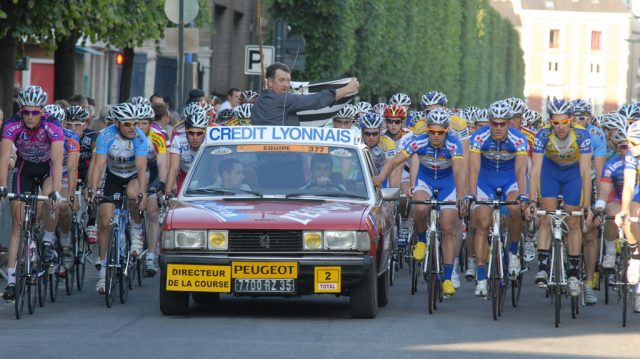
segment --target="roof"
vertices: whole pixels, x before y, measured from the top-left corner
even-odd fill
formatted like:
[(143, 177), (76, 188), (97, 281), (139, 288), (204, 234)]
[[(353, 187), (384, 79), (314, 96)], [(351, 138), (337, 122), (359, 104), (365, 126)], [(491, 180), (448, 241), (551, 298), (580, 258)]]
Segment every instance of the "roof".
[(544, 10), (567, 11), (595, 12), (618, 13), (629, 13), (630, 10), (627, 8), (623, 0), (521, 0), (521, 5), (523, 10)]
[(508, 20), (515, 27), (521, 27), (521, 20), (519, 15), (515, 13), (513, 5), (511, 0), (491, 0), (490, 5), (502, 16)]

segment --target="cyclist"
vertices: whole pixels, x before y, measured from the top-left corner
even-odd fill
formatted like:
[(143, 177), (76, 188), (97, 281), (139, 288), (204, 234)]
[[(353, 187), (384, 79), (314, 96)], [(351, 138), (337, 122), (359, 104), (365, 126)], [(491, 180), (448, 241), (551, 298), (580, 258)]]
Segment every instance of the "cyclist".
[[(246, 103), (239, 106), (234, 110), (236, 113), (237, 121), (234, 121), (238, 124), (236, 125), (245, 126), (250, 126), (251, 124), (251, 113), (253, 105), (250, 103)], [(226, 124), (229, 126), (234, 125), (231, 123)]]
[(240, 104), (255, 104), (259, 97), (259, 95), (257, 92), (250, 90), (246, 90), (240, 93)]
[(382, 135), (383, 120), (381, 116), (374, 112), (370, 112), (361, 116), (359, 120), (359, 127), (361, 128), (363, 141), (368, 147), (372, 156), (372, 159), (376, 168), (376, 172), (379, 173), (388, 158), (390, 158), (394, 156), (396, 152), (396, 146), (395, 142), (386, 136)]
[[(616, 134), (620, 133), (626, 136), (626, 132), (628, 126), (626, 118), (622, 115), (616, 112), (612, 112), (600, 116), (600, 127), (603, 131), (605, 135), (607, 141), (607, 145), (609, 149), (613, 149), (616, 147), (615, 138)], [(613, 156), (613, 153), (609, 152), (609, 157)]]
[[(591, 105), (586, 101), (582, 99), (576, 99), (571, 102), (575, 110), (573, 116), (575, 124), (579, 125), (586, 129), (590, 136), (592, 148), (592, 200), (595, 204), (597, 188), (604, 165), (607, 159), (607, 150), (605, 134), (602, 130), (591, 123), (593, 117), (592, 114)], [(598, 257), (598, 245), (597, 240), (598, 226), (592, 226), (587, 233), (583, 235), (583, 255), (585, 262), (586, 276), (584, 297), (586, 304), (591, 305), (597, 303), (597, 297), (593, 291), (593, 288), (598, 286), (598, 282), (594, 276), (596, 264)]]
[(373, 109), (372, 105), (368, 102), (364, 101), (360, 101), (355, 105), (357, 109), (357, 115), (356, 113), (357, 118), (369, 112)]
[(341, 128), (345, 129), (354, 128), (358, 128), (353, 126), (355, 120), (357, 115), (358, 110), (356, 106), (348, 104), (346, 104), (336, 113), (335, 113), (331, 120), (326, 123), (325, 127)]
[[(237, 119), (237, 114), (235, 110), (231, 109), (224, 109), (218, 113), (217, 118), (217, 123), (222, 126), (226, 126), (230, 123), (234, 123)], [(198, 107), (193, 107), (189, 113), (185, 111), (183, 116), (185, 119), (194, 113), (200, 113)], [(184, 129), (184, 120), (183, 122), (183, 131)], [(184, 133), (184, 131), (181, 132)]]
[[(148, 148), (146, 136), (138, 127), (136, 106), (130, 103), (121, 103), (113, 107), (112, 114), (117, 122), (104, 129), (99, 135), (97, 139), (95, 154), (95, 161), (90, 182), (91, 196), (90, 201), (94, 201), (103, 171), (107, 172), (104, 182), (103, 196), (112, 196), (116, 193), (120, 193), (124, 185), (128, 188), (122, 195), (131, 198), (142, 196), (137, 201), (129, 200), (129, 213), (133, 221), (131, 228), (131, 254), (136, 257), (139, 253), (138, 249), (143, 247), (143, 227), (140, 212), (146, 208), (147, 198), (147, 158)], [(98, 234), (100, 267), (99, 278), (96, 285), (97, 293), (104, 294), (106, 267), (106, 254), (109, 242), (109, 230), (115, 207), (114, 203), (109, 199), (102, 199), (99, 205), (100, 224)]]
[[(554, 98), (549, 100), (547, 110), (551, 123), (538, 131), (534, 145), (534, 152), (530, 177), (540, 181), (531, 181), (529, 191), (531, 202), (530, 209), (535, 211), (538, 194), (540, 198), (540, 207), (548, 211), (557, 209), (557, 196), (562, 194), (568, 211), (579, 211), (584, 205), (589, 211), (587, 223), (592, 219), (589, 207), (591, 194), (591, 156), (592, 152), (590, 136), (586, 130), (572, 123), (573, 107), (569, 101)], [(567, 217), (566, 222), (569, 230), (568, 237), (568, 280), (569, 294), (577, 297), (580, 293), (580, 256), (582, 245), (582, 232), (580, 226), (580, 217)], [(538, 233), (538, 249), (539, 271), (535, 277), (535, 283), (540, 287), (546, 287), (549, 276), (550, 247), (551, 243), (550, 220), (546, 215), (541, 221)], [(526, 211), (528, 217), (531, 213)]]
[(403, 106), (408, 112), (410, 105), (411, 107), (411, 100), (409, 96), (403, 93), (396, 93), (389, 98), (388, 104), (390, 105), (394, 105)]
[(204, 109), (200, 108), (200, 110), (194, 110), (186, 116), (184, 124), (186, 131), (173, 138), (169, 151), (170, 155), (169, 166), (166, 182), (166, 188), (167, 192), (171, 193), (176, 185), (177, 187), (175, 194), (179, 192), (185, 177), (192, 164), (197, 152), (204, 140), (205, 133), (208, 123)]
[(631, 104), (625, 104), (620, 107), (618, 111), (619, 115), (620, 114), (627, 119), (628, 126), (629, 125), (630, 125), (639, 119), (640, 119), (640, 107), (638, 107), (638, 105), (634, 103), (629, 103)]
[[(19, 117), (4, 123), (0, 152), (0, 197), (6, 195), (7, 189), (8, 170), (9, 158), (12, 152), (12, 146), (16, 148), (17, 158), (12, 180), (12, 189), (14, 193), (22, 194), (34, 191), (33, 181), (38, 178), (41, 182), (41, 193), (50, 195), (51, 203), (45, 202), (44, 211), (40, 211), (45, 221), (45, 228), (43, 240), (44, 261), (52, 261), (55, 257), (55, 251), (53, 245), (55, 238), (54, 233), (57, 221), (56, 216), (50, 216), (52, 205), (55, 210), (61, 198), (60, 194), (62, 183), (62, 167), (64, 147), (64, 135), (58, 120), (51, 116), (44, 114), (43, 107), (47, 101), (47, 93), (39, 86), (30, 86), (19, 92), (18, 101), (20, 108)], [(24, 203), (17, 199), (12, 199), (10, 206), (12, 220), (12, 225), (8, 249), (8, 259), (7, 263), (8, 283), (2, 297), (9, 302), (15, 299), (15, 268), (23, 216)]]
[(477, 130), (483, 127), (488, 126), (489, 122), (489, 116), (488, 109), (484, 108), (479, 110), (476, 113), (476, 130)]
[[(159, 228), (159, 217), (158, 204), (156, 193), (164, 194), (165, 188), (164, 180), (166, 179), (168, 166), (167, 157), (166, 138), (160, 133), (153, 130), (152, 125), (155, 114), (151, 106), (146, 103), (136, 105), (136, 111), (135, 115), (138, 120), (140, 130), (145, 134), (148, 148), (147, 156), (148, 196), (149, 199), (146, 206), (146, 216), (148, 225), (146, 228), (146, 237), (148, 250), (146, 254), (146, 273), (149, 277), (153, 277), (158, 271), (158, 267), (155, 261), (155, 254), (160, 233)], [(143, 251), (142, 243), (137, 243), (135, 248), (132, 243), (131, 250), (139, 254)]]
[(476, 131), (476, 125), (477, 113), (480, 109), (479, 108), (474, 106), (469, 106), (471, 107), (467, 107), (464, 111), (465, 117), (469, 131), (470, 135)]
[[(439, 191), (437, 200), (444, 201), (461, 200), (464, 194), (464, 174), (461, 142), (455, 137), (448, 133), (450, 119), (450, 115), (447, 109), (434, 109), (427, 116), (427, 133), (415, 137), (392, 158), (388, 161), (378, 175), (373, 178), (374, 185), (379, 185), (384, 181), (394, 168), (404, 163), (407, 158), (417, 154), (419, 160), (411, 163), (419, 166), (418, 178), (412, 191), (412, 199), (419, 201), (428, 199), (435, 189)], [(442, 286), (443, 294), (449, 297), (455, 295), (456, 289), (452, 281), (455, 254), (457, 249), (456, 239), (458, 222), (456, 209), (449, 206), (441, 206), (440, 224), (443, 235), (443, 244), (444, 280)], [(423, 205), (415, 205), (415, 223), (418, 239), (413, 255), (416, 260), (424, 260), (426, 252), (427, 207)]]
[(44, 106), (43, 110), (45, 114), (49, 116), (58, 120), (60, 124), (64, 121), (65, 117), (65, 111), (60, 105), (54, 104), (51, 104)]
[[(495, 199), (497, 187), (502, 189), (502, 200), (513, 201), (517, 199), (521, 201), (526, 201), (526, 177), (528, 154), (527, 139), (516, 129), (509, 127), (509, 123), (514, 116), (512, 109), (508, 102), (500, 100), (491, 104), (489, 108), (490, 126), (486, 126), (476, 131), (471, 141), (469, 164), (469, 193), (471, 197), (483, 201)], [(477, 270), (476, 274), (477, 284), (475, 292), (475, 296), (486, 297), (488, 293), (487, 282), (487, 259), (482, 254), (488, 253), (487, 239), (492, 222), (491, 208), (481, 204), (474, 209), (475, 223), (474, 254), (476, 252), (476, 262)], [(520, 261), (518, 255), (518, 246), (521, 230), (521, 209), (517, 206), (508, 206), (511, 242), (508, 253), (509, 262), (508, 271), (511, 276), (518, 277), (520, 270)]]
[(513, 117), (509, 121), (509, 127), (517, 130), (522, 133), (525, 137), (528, 143), (529, 151), (529, 156), (531, 157), (533, 149), (533, 145), (536, 133), (528, 128), (526, 128), (524, 124), (527, 123), (525, 119), (525, 114), (527, 111), (523, 100), (516, 97), (512, 97), (505, 100), (511, 107), (513, 113)]

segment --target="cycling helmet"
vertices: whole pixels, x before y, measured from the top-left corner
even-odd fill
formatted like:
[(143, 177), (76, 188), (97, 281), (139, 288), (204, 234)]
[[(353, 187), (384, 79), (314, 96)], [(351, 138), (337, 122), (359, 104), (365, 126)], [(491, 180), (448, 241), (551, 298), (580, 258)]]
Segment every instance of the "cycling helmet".
[(200, 128), (204, 129), (208, 127), (208, 120), (205, 112), (202, 108), (200, 111), (195, 111), (186, 116), (184, 124), (186, 128)]
[(218, 118), (217, 116), (218, 121), (221, 125), (225, 125), (232, 120), (233, 120), (237, 119), (236, 114), (236, 112), (232, 109), (224, 109), (218, 113)]
[(463, 118), (468, 122), (466, 123), (472, 124), (476, 122), (477, 118), (477, 111), (480, 109), (474, 106), (469, 106), (462, 111), (463, 114)]
[(378, 104), (374, 105), (373, 104), (372, 111), (379, 113), (382, 117), (384, 115), (384, 111), (387, 105), (385, 104), (387, 103), (376, 103)]
[(69, 122), (86, 122), (89, 118), (89, 114), (87, 110), (80, 106), (71, 106), (67, 108), (66, 113), (66, 121)]
[(47, 93), (39, 86), (29, 86), (22, 90), (19, 94), (18, 101), (20, 106), (28, 106), (43, 107), (47, 101)]
[(437, 91), (429, 91), (422, 96), (420, 104), (422, 108), (424, 108), (428, 106), (439, 104), (438, 105), (446, 106), (447, 102), (447, 98), (445, 94), (441, 92)]
[(139, 120), (147, 120), (151, 121), (155, 118), (155, 114), (154, 111), (151, 106), (150, 103), (142, 103), (135, 106), (136, 110), (136, 118)]
[(211, 121), (215, 119), (217, 114), (213, 105), (209, 103), (206, 102), (202, 104), (202, 107), (210, 120)]
[(383, 125), (383, 119), (381, 115), (375, 112), (369, 112), (362, 115), (359, 119), (358, 124), (361, 129), (380, 129)]
[(357, 113), (357, 107), (353, 105), (347, 104), (345, 104), (333, 117), (333, 119), (352, 119), (356, 117)]
[(241, 104), (250, 103), (250, 104), (254, 104), (257, 100), (259, 96), (260, 95), (256, 92), (251, 90), (244, 90), (240, 95), (240, 100)]
[(554, 115), (564, 114), (572, 116), (574, 112), (574, 109), (572, 103), (564, 99), (552, 98), (554, 99), (549, 99), (547, 106), (547, 113), (549, 116)]
[(523, 115), (526, 109), (525, 103), (522, 99), (515, 97), (511, 97), (504, 100), (510, 105), (514, 116), (519, 115)]
[(126, 121), (137, 120), (136, 106), (127, 102), (115, 104), (111, 110), (113, 120), (120, 121)]
[(203, 109), (200, 103), (194, 102), (190, 102), (185, 105), (182, 112), (182, 117), (185, 118), (191, 114)]
[(633, 142), (636, 143), (640, 143), (640, 121), (636, 121), (629, 126), (626, 132), (626, 136), (628, 140)]
[(508, 120), (515, 116), (514, 115), (512, 108), (507, 101), (503, 100), (498, 100), (490, 105), (488, 110), (489, 114), (489, 118), (494, 119), (499, 119)]
[(387, 118), (400, 118), (405, 119), (407, 116), (407, 110), (404, 106), (398, 105), (389, 105), (385, 107), (384, 113), (384, 117)]
[(248, 103), (244, 103), (235, 109), (236, 113), (236, 117), (239, 119), (251, 119), (251, 112), (253, 105), (254, 104)]
[(150, 106), (151, 106), (151, 102), (146, 98), (141, 96), (134, 96), (136, 97), (132, 97), (129, 102), (137, 106), (143, 104), (147, 104)]
[(411, 100), (409, 96), (403, 93), (396, 93), (390, 97), (389, 102), (388, 100), (389, 105), (398, 105), (408, 107), (411, 105)]
[(617, 112), (624, 116), (627, 120), (635, 120), (639, 118), (640, 116), (640, 109), (637, 104), (633, 103), (629, 104), (622, 105)]
[(428, 113), (426, 122), (428, 126), (435, 125), (439, 125), (444, 127), (448, 127), (450, 122), (450, 112), (446, 109), (442, 108), (438, 108), (433, 110)]
[(574, 108), (574, 114), (576, 114), (587, 115), (592, 113), (592, 109), (590, 103), (587, 101), (583, 99), (576, 99), (571, 102)]
[(43, 111), (53, 117), (59, 120), (60, 121), (64, 121), (65, 119), (65, 113), (64, 109), (60, 106), (56, 104), (51, 104), (44, 106)]
[(613, 138), (613, 142), (617, 145), (618, 145), (622, 142), (627, 141), (627, 137), (625, 132), (623, 131), (617, 131), (614, 136)]
[(602, 129), (613, 130), (617, 130), (625, 132), (627, 128), (627, 120), (624, 116), (617, 112), (612, 112), (604, 114), (600, 118), (600, 124), (599, 124)]
[(372, 110), (372, 105), (368, 102), (364, 101), (360, 101), (356, 106), (358, 115), (359, 114), (364, 114)]
[(481, 122), (488, 122), (489, 120), (489, 113), (488, 109), (484, 108), (483, 109), (479, 109), (476, 113), (476, 123)]
[(421, 120), (426, 119), (426, 114), (422, 111), (412, 111), (408, 117), (407, 118), (407, 127), (413, 128), (417, 122)]

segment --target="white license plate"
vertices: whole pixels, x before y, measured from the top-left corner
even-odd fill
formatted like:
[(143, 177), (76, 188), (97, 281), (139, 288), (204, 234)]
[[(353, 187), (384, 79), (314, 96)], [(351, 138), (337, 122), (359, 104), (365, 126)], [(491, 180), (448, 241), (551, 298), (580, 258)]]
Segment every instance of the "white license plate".
[(295, 293), (295, 279), (234, 279), (234, 293), (286, 293), (288, 294)]

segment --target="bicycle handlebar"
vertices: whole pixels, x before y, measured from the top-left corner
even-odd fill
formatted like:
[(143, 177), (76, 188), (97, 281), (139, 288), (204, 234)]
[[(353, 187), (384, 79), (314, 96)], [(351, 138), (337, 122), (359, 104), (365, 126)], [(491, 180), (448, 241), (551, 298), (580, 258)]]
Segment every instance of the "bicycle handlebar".
[(582, 211), (577, 211), (557, 210), (548, 211), (542, 210), (537, 210), (536, 213), (538, 215), (557, 215), (557, 214), (565, 216), (586, 216), (586, 214)]
[(29, 200), (34, 198), (34, 197), (39, 201), (44, 201), (49, 200), (49, 196), (43, 196), (41, 195), (35, 196), (32, 194), (28, 194), (30, 195), (25, 194), (7, 193), (6, 197), (11, 199), (16, 198), (22, 200)]

